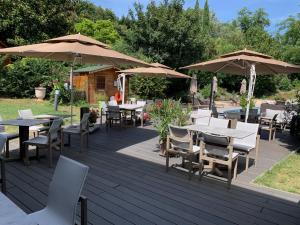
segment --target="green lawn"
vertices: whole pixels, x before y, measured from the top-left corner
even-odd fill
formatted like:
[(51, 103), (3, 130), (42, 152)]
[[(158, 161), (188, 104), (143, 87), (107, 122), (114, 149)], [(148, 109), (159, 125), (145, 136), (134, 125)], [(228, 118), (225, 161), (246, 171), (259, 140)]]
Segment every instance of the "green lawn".
[(255, 183), (269, 187), (281, 190), (298, 194), (300, 194), (300, 153), (296, 153), (290, 155), (285, 159), (277, 164), (272, 169), (256, 179)]
[[(43, 114), (70, 114), (70, 107), (68, 106), (60, 106), (58, 107), (58, 111), (55, 111), (53, 105), (48, 101), (38, 101), (35, 99), (7, 99), (1, 98), (0, 101), (0, 114), (4, 120), (9, 119), (14, 119), (18, 117), (18, 110), (21, 109), (32, 109), (34, 115)], [(76, 114), (75, 118), (74, 116), (74, 121), (78, 121), (79, 119), (79, 107), (74, 107), (74, 114)], [(7, 126), (6, 129), (9, 132), (13, 132), (17, 130), (19, 128), (11, 126)], [(68, 123), (68, 120), (66, 120), (66, 123)]]

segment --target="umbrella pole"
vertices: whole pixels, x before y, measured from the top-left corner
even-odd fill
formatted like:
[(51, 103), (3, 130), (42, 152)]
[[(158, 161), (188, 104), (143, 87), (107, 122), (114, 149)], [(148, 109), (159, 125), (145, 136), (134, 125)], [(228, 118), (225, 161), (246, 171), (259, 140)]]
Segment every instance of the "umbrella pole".
[(250, 70), (250, 75), (248, 91), (247, 104), (245, 120), (246, 123), (248, 120), (249, 113), (250, 107), (250, 105), (251, 99), (253, 95), (255, 82), (256, 82), (256, 77), (255, 66), (256, 65), (252, 64)]
[(123, 86), (122, 90), (123, 88), (122, 93), (122, 104), (125, 104), (125, 92), (126, 86), (125, 88), (126, 82), (126, 75), (124, 74), (122, 74), (122, 86)]
[(71, 66), (70, 73), (70, 107), (71, 121), (71, 125), (73, 125), (73, 103), (74, 99), (73, 92), (73, 68), (75, 60), (74, 61)]

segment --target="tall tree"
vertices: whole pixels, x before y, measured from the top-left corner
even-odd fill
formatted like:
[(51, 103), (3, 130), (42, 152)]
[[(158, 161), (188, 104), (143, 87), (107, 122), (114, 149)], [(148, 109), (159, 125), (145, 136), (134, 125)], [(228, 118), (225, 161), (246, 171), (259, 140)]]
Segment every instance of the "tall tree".
[(208, 32), (210, 28), (210, 12), (208, 2), (208, 0), (205, 1), (203, 16), (203, 27), (205, 32)]
[(71, 30), (73, 25), (75, 0), (67, 0), (63, 1), (59, 0), (54, 0), (50, 1), (46, 0), (13, 0), (15, 1), (7, 0), (2, 0), (0, 6), (0, 36), (3, 41), (12, 46), (36, 42), (47, 39), (67, 34)]

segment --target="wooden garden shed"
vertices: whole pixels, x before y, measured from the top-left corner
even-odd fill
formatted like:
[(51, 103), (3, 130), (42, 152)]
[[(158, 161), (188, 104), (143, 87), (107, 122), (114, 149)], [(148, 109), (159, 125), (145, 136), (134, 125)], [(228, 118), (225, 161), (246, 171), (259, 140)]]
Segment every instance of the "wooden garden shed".
[[(108, 97), (113, 96), (118, 92), (117, 86), (117, 82), (118, 74), (119, 69), (113, 66), (107, 65), (94, 65), (96, 66), (91, 66), (83, 68), (78, 69), (74, 71), (74, 85), (77, 90), (85, 91), (87, 100), (91, 104), (95, 104), (99, 98), (100, 95), (104, 95)], [(126, 91), (128, 94), (128, 86), (126, 86)]]

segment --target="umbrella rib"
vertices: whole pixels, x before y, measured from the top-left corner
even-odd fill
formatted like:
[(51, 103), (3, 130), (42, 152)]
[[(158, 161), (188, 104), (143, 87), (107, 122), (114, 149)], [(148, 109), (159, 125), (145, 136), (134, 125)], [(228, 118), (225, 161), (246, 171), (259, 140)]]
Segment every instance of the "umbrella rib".
[(275, 74), (278, 74), (278, 72), (271, 68), (269, 65), (265, 64), (260, 64), (262, 65), (269, 69), (271, 71)]
[(243, 69), (245, 68), (241, 66), (231, 61), (229, 62), (228, 62), (224, 65), (223, 65), (218, 69), (214, 72), (216, 73), (228, 66), (231, 65), (235, 66), (241, 69)]

